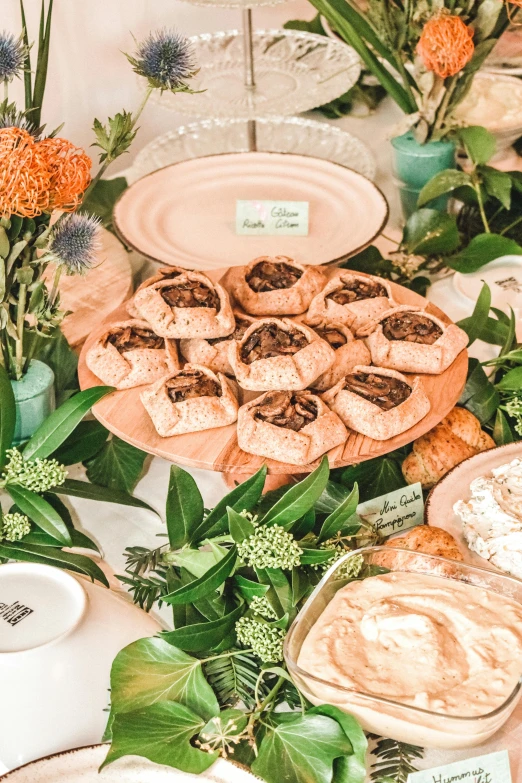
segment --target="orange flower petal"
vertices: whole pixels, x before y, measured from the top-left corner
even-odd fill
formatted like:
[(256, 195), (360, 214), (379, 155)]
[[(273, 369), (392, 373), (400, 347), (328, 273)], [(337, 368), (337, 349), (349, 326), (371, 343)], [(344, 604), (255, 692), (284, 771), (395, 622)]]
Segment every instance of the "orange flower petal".
[(49, 138), (37, 143), (45, 158), (51, 179), (50, 192), (51, 192), (50, 205), (52, 209), (58, 209), (68, 212), (74, 211), (81, 202), (82, 197), (91, 180), (90, 171), (92, 164), (91, 159), (82, 149), (78, 148), (66, 139), (58, 138)]
[(474, 53), (473, 30), (467, 26), (460, 17), (440, 14), (429, 20), (425, 25), (417, 46), (417, 52), (422, 59), (426, 68), (434, 72), (440, 77), (444, 79), (460, 72), (471, 59)]

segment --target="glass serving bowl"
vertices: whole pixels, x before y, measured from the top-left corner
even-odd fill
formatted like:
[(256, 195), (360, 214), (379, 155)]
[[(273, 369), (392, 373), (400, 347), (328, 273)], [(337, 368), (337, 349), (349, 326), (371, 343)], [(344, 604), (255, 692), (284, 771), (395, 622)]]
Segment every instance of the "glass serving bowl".
[[(373, 694), (334, 684), (300, 668), (298, 658), (304, 641), (313, 626), (338, 590), (345, 586), (350, 580), (339, 576), (339, 570), (352, 558), (360, 556), (362, 565), (358, 578), (367, 578), (391, 571), (419, 573), (467, 583), (507, 597), (522, 604), (522, 581), (509, 576), (444, 558), (411, 551), (379, 546), (362, 549), (349, 553), (333, 565), (315, 589), (292, 625), (285, 641), (284, 654), (288, 668), (298, 688), (314, 705), (331, 704), (355, 716), (365, 730), (393, 739), (425, 747), (457, 749), (480, 745), (499, 730), (514, 710), (522, 694), (522, 675), (503, 704), (489, 713), (478, 716), (465, 716), (451, 715), (417, 707)], [(404, 666), (408, 667), (408, 650), (404, 651)]]

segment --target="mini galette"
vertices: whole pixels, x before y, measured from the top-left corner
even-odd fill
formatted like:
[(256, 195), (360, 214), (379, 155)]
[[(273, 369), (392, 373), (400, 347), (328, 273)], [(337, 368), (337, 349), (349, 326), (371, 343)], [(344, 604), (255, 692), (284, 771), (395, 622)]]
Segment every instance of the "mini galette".
[(363, 340), (355, 339), (350, 329), (346, 325), (331, 322), (312, 327), (315, 332), (332, 347), (335, 352), (334, 362), (330, 368), (311, 384), (313, 389), (322, 392), (332, 387), (343, 377), (350, 372), (357, 365), (362, 365), (370, 363), (370, 353)]
[(240, 342), (232, 341), (229, 347), (229, 361), (238, 382), (242, 388), (255, 391), (276, 390), (300, 390), (308, 387), (334, 363), (335, 353), (332, 347), (309, 327), (289, 319), (264, 318), (258, 320), (249, 327)]
[(263, 256), (255, 259), (246, 266), (232, 268), (227, 276), (227, 285), (234, 297), (246, 312), (253, 315), (291, 315), (304, 313), (315, 295), (319, 293), (325, 284), (326, 278), (320, 269), (298, 263), (286, 256)]
[(155, 283), (172, 279), (188, 271), (180, 267), (172, 266), (168, 267), (162, 267), (158, 269), (156, 274), (149, 278), (139, 285), (134, 294), (126, 304), (127, 312), (133, 317), (140, 317), (134, 303), (135, 295), (139, 292)]
[(220, 373), (216, 374), (202, 366), (186, 364), (184, 368), (160, 380), (141, 393), (140, 397), (159, 435), (165, 437), (225, 426), (237, 421), (238, 403), (224, 375)]
[(373, 322), (358, 331), (357, 336), (366, 337), (366, 341), (371, 353), (373, 364), (401, 371), (420, 373), (438, 374), (447, 369), (468, 343), (468, 335), (455, 324), (446, 324), (434, 316), (419, 308), (403, 305), (386, 312)]
[(151, 325), (156, 333), (168, 338), (217, 338), (229, 335), (234, 331), (235, 321), (227, 292), (221, 285), (214, 283), (203, 273), (185, 271), (172, 279), (159, 281), (142, 289), (134, 296), (134, 307)]
[(419, 378), (408, 378), (393, 370), (371, 366), (356, 366), (353, 371), (322, 395), (322, 399), (338, 414), (347, 427), (376, 440), (387, 440), (407, 430), (423, 418), (430, 411), (430, 403)]
[(88, 350), (86, 356), (86, 363), (89, 369), (105, 384), (113, 386), (119, 390), (127, 389), (154, 382), (168, 373), (179, 369), (179, 361), (175, 343), (155, 334), (147, 322), (136, 319), (128, 320), (111, 324)]
[(234, 373), (228, 358), (229, 346), (231, 342), (241, 340), (247, 330), (257, 319), (241, 312), (234, 311), (235, 323), (235, 330), (228, 336), (210, 339), (199, 338), (185, 339), (180, 340), (180, 351), (183, 357), (190, 363), (205, 365), (214, 372), (222, 372), (233, 377)]
[(312, 325), (323, 322), (329, 321), (346, 324), (355, 331), (370, 320), (374, 319), (394, 305), (389, 282), (381, 278), (373, 276), (365, 276), (339, 269), (328, 282), (321, 292), (316, 295), (310, 304), (306, 317), (306, 322)]
[(331, 410), (319, 397), (308, 391), (270, 391), (243, 405), (239, 410), (237, 430), (238, 444), (241, 449), (249, 453), (297, 465), (306, 465), (312, 462), (331, 449), (344, 443), (347, 437), (347, 431), (339, 416)]

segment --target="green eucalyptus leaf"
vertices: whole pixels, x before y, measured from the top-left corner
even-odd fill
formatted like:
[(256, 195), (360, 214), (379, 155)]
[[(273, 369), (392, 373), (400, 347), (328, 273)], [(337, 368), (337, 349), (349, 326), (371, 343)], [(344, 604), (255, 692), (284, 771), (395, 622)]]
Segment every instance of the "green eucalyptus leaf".
[(471, 273), (476, 271), (486, 264), (504, 255), (522, 255), (522, 247), (514, 240), (507, 237), (491, 233), (479, 234), (472, 238), (468, 245), (461, 251), (447, 260), (447, 265), (456, 270), (463, 273)]
[[(325, 704), (313, 708), (306, 713), (310, 715), (323, 715), (334, 719), (341, 727), (351, 744), (353, 752), (337, 760), (335, 779), (335, 783), (364, 783), (366, 776), (366, 756), (368, 744), (365, 734), (357, 720), (352, 716), (331, 705)], [(341, 771), (339, 768), (339, 764), (343, 766)]]
[(360, 526), (351, 519), (356, 512), (359, 501), (359, 491), (357, 483), (355, 483), (351, 493), (325, 520), (321, 529), (318, 540), (320, 542), (324, 541), (339, 533), (342, 535), (354, 535)]
[(223, 559), (211, 568), (200, 578), (166, 595), (162, 599), (163, 602), (171, 604), (184, 604), (196, 601), (206, 597), (217, 590), (233, 572), (237, 559), (237, 548), (234, 546)]
[(90, 558), (84, 555), (64, 551), (58, 548), (26, 543), (22, 540), (12, 543), (4, 541), (0, 543), (0, 558), (11, 559), (16, 561), (29, 562), (48, 565), (88, 576), (93, 581), (97, 580), (105, 586), (109, 587), (108, 581), (100, 567)]
[(15, 431), (16, 413), (15, 400), (11, 382), (4, 367), (0, 365), (0, 470), (2, 470), (6, 462), (6, 451), (11, 448)]
[(291, 529), (295, 521), (304, 515), (313, 506), (323, 492), (327, 484), (329, 475), (329, 465), (327, 457), (323, 457), (318, 468), (302, 481), (292, 487), (267, 513), (263, 518), (262, 523), (270, 526), (276, 524), (287, 530)]
[(471, 126), (459, 129), (458, 136), (465, 149), (468, 156), (475, 165), (479, 165), (487, 163), (495, 153), (496, 147), (496, 141), (494, 136), (482, 126)]
[(460, 245), (460, 238), (455, 216), (433, 209), (422, 208), (416, 211), (409, 218), (404, 229), (403, 238), (403, 243), (408, 253), (425, 255), (434, 254), (444, 254), (453, 252)]
[[(58, 540), (41, 530), (33, 530), (22, 539), (25, 544), (36, 544), (40, 546), (55, 547), (62, 547)], [(100, 554), (98, 546), (88, 536), (73, 528), (70, 532), (73, 548), (88, 549)]]
[(62, 465), (71, 465), (83, 462), (93, 457), (100, 451), (108, 437), (109, 433), (97, 420), (89, 420), (80, 422), (71, 434), (50, 457), (57, 459)]
[(330, 514), (336, 510), (351, 494), (351, 489), (337, 482), (330, 479), (327, 483), (325, 489), (315, 504), (315, 509), (318, 514)]
[(152, 507), (145, 502), (125, 492), (96, 485), (83, 481), (71, 479), (66, 479), (61, 485), (48, 490), (54, 494), (61, 495), (67, 495), (86, 499), (119, 504), (148, 510), (157, 513)]
[(321, 564), (331, 560), (336, 553), (334, 549), (313, 549), (305, 548), (301, 557), (301, 565)]
[(316, 512), (314, 507), (311, 507), (303, 516), (296, 521), (292, 528), (292, 534), (296, 540), (302, 539), (314, 530), (316, 522)]
[(310, 588), (310, 581), (308, 576), (301, 568), (294, 568), (292, 571), (291, 583), (292, 595), (292, 602), (294, 606), (297, 606), (302, 599), (306, 596)]
[(176, 629), (170, 632), (165, 632), (161, 635), (165, 640), (183, 650), (191, 652), (199, 652), (216, 648), (220, 643), (223, 637), (229, 633), (234, 627), (236, 622), (243, 613), (245, 608), (242, 602), (230, 612), (225, 615), (218, 620), (192, 624), (185, 627)]
[(227, 554), (227, 550), (219, 546), (214, 546), (210, 551), (204, 550), (199, 550), (187, 548), (173, 554), (169, 561), (175, 565), (188, 571), (197, 578), (201, 577)]
[(502, 410), (498, 408), (496, 415), (492, 436), (497, 446), (505, 445), (514, 442), (515, 438), (508, 421)]
[(249, 520), (228, 506), (227, 510), (230, 534), (235, 542), (239, 543), (254, 534), (255, 530), (254, 524)]
[(419, 195), (417, 205), (421, 207), (442, 195), (453, 192), (456, 188), (472, 184), (471, 176), (467, 173), (463, 171), (453, 169), (449, 169), (440, 172), (433, 177), (422, 189)]
[(176, 465), (172, 465), (171, 468), (166, 507), (166, 522), (170, 545), (173, 549), (177, 549), (195, 540), (195, 533), (203, 521), (204, 509), (203, 499), (195, 481), (189, 473)]
[(144, 464), (147, 454), (134, 446), (112, 435), (105, 443), (97, 454), (86, 462), (87, 477), (93, 484), (132, 493), (142, 475)]
[(289, 582), (284, 572), (280, 568), (276, 569), (268, 568), (266, 569), (256, 569), (257, 575), (261, 583), (267, 585), (271, 588), (267, 594), (267, 597), (279, 617), (281, 614), (288, 615), (292, 612), (294, 606), (292, 598), (292, 590)]
[(502, 391), (514, 391), (516, 392), (522, 390), (522, 367), (518, 367), (514, 368), (507, 372), (496, 385), (496, 388)]
[(250, 603), (254, 597), (264, 597), (269, 589), (269, 585), (261, 584), (252, 580), (248, 579), (243, 576), (236, 574), (234, 578), (235, 583), (242, 596)]
[(60, 542), (63, 546), (71, 546), (72, 542), (69, 530), (57, 511), (42, 497), (34, 492), (16, 484), (8, 484), (5, 489), (22, 513), (27, 515), (37, 526)]
[(491, 305), (491, 291), (488, 285), (484, 283), (474, 308), (472, 315), (458, 322), (458, 326), (465, 331), (469, 339), (468, 348), (480, 336), (484, 323), (488, 315)]

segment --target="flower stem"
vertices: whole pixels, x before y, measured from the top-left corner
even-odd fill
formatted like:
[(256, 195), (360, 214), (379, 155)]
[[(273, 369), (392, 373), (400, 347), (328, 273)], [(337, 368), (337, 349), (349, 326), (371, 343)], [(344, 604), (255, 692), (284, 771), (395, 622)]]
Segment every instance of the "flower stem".
[[(21, 379), (23, 372), (23, 353), (24, 331), (27, 297), (27, 285), (22, 283), (19, 286), (17, 311), (16, 332), (17, 334), (15, 352), (15, 372), (17, 381)], [(22, 269), (28, 267), (28, 259), (29, 255), (26, 248), (21, 267)]]
[(478, 206), (484, 227), (486, 233), (491, 233), (490, 227), (485, 212), (483, 199), (479, 182), (474, 182), (473, 186), (477, 195)]
[(58, 291), (59, 282), (63, 271), (63, 264), (59, 264), (55, 271), (52, 288), (49, 297), (49, 306), (53, 308)]
[(240, 650), (235, 650), (214, 656), (202, 659), (201, 663), (208, 663), (208, 662), (220, 659), (234, 657), (238, 655), (243, 654), (251, 653), (254, 651), (251, 649), (244, 649)]

